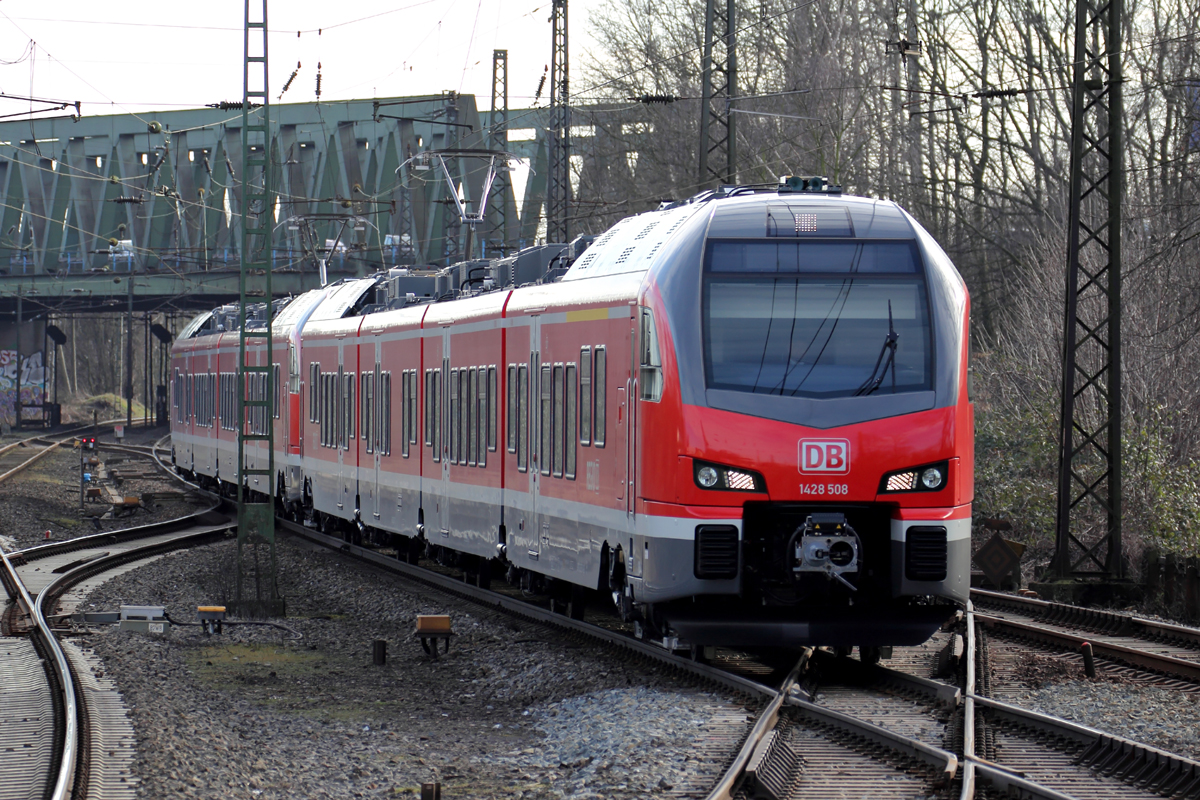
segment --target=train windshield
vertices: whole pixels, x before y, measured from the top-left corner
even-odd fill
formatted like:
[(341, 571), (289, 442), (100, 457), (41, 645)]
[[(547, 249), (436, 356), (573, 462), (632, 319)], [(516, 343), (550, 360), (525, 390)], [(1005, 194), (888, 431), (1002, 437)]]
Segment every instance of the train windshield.
[(706, 380), (709, 388), (798, 397), (837, 398), (931, 390), (931, 330), (926, 288), (915, 247), (909, 242), (717, 242), (710, 242), (704, 273), (703, 318)]

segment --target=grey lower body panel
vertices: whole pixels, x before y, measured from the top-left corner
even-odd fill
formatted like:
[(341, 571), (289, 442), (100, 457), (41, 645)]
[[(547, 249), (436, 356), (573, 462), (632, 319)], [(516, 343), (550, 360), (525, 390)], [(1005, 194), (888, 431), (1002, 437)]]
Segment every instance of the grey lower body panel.
[(744, 608), (725, 611), (669, 607), (661, 611), (674, 633), (691, 644), (739, 647), (764, 646), (910, 646), (927, 641), (958, 608), (951, 605), (914, 605), (873, 608), (830, 608), (764, 609), (760, 612)]

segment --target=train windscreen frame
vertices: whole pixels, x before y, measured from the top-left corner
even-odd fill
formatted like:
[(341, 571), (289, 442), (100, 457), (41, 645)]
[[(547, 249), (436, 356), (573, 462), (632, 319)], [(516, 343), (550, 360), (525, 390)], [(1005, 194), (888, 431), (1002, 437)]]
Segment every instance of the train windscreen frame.
[(710, 240), (706, 249), (702, 293), (702, 320), (705, 375), (708, 388), (750, 393), (828, 399), (928, 391), (933, 385), (932, 327), (927, 288), (919, 253), (913, 241), (863, 240), (779, 240), (769, 241)]

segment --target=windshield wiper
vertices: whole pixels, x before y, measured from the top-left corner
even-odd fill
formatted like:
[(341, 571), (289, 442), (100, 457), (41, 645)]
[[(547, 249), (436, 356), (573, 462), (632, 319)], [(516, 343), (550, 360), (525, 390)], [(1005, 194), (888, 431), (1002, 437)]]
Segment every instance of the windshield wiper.
[(898, 335), (894, 328), (891, 302), (889, 298), (888, 303), (888, 318), (889, 330), (878, 355), (873, 370), (864, 383), (854, 392), (854, 396), (868, 395), (877, 390), (890, 369), (892, 376), (892, 389), (894, 394), (896, 378), (894, 361), (898, 342)]

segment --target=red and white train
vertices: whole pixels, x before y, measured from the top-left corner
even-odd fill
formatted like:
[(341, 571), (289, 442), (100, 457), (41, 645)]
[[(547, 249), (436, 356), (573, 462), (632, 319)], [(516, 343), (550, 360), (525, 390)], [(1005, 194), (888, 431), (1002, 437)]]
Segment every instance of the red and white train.
[[(274, 425), (276, 480), (250, 478), (250, 489), (275, 495), (282, 512), (354, 538), (393, 546), (406, 556), (423, 550), (483, 578), (499, 573), (563, 600), (581, 601), (583, 589), (604, 591), (647, 631), (693, 645), (812, 644), (871, 647), (922, 642), (968, 597), (973, 473), (973, 414), (967, 390), (969, 301), (964, 283), (945, 253), (916, 221), (891, 201), (785, 190), (777, 192), (729, 190), (623, 220), (594, 241), (559, 279), (516, 287), (467, 289), (448, 299), (419, 300), (404, 290), (412, 276), (391, 274), (346, 281), (278, 303), (274, 326), (275, 402), (246, 425)], [(202, 314), (179, 335), (174, 348), (173, 447), (177, 469), (215, 485), (236, 481), (236, 307)], [(266, 397), (267, 381), (248, 386), (248, 396)], [(266, 464), (261, 444), (247, 459)]]

